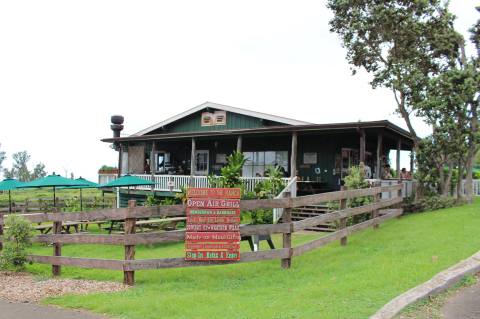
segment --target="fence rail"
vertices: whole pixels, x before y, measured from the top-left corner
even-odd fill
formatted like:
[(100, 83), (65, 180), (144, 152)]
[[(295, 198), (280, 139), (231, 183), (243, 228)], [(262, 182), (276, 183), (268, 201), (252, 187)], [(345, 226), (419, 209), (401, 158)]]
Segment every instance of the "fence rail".
[[(53, 234), (34, 236), (33, 242), (53, 244), (54, 256), (29, 255), (28, 259), (33, 262), (52, 265), (53, 275), (60, 275), (60, 266), (71, 266), (117, 270), (124, 271), (124, 283), (134, 285), (134, 271), (138, 270), (223, 264), (232, 262), (223, 262), (187, 261), (183, 258), (170, 258), (139, 260), (134, 259), (135, 245), (175, 242), (182, 242), (185, 238), (185, 231), (181, 230), (165, 232), (135, 233), (135, 221), (140, 218), (158, 217), (185, 216), (185, 206), (175, 205), (151, 207), (136, 207), (134, 201), (129, 201), (129, 208), (107, 209), (88, 212), (66, 213), (58, 212), (22, 215), (32, 223), (54, 222)], [(240, 262), (248, 262), (281, 258), (284, 269), (290, 267), (292, 257), (301, 255), (306, 252), (323, 246), (335, 240), (341, 240), (353, 233), (371, 226), (375, 228), (381, 223), (402, 214), (401, 209), (385, 209), (402, 202), (402, 184), (397, 185), (335, 192), (298, 197), (292, 197), (258, 200), (241, 200), (241, 210), (284, 208), (281, 224), (246, 225), (239, 228), (242, 236), (279, 234), (283, 235), (283, 248), (264, 251), (242, 252)], [(356, 215), (369, 213), (371, 218), (365, 222), (347, 227), (345, 222), (337, 232), (296, 247), (292, 247), (291, 237), (293, 233), (321, 223), (342, 220)], [(125, 259), (119, 260), (69, 257), (61, 256), (61, 248), (62, 244), (96, 244), (125, 246)], [(342, 201), (365, 196), (372, 196), (374, 200), (371, 204), (347, 209), (341, 205), (339, 210), (330, 213), (292, 222), (291, 217), (291, 208), (333, 201)], [(61, 234), (62, 223), (86, 220), (92, 221), (109, 220), (125, 220), (125, 234), (112, 235), (96, 234)], [(397, 196), (381, 200), (380, 194), (388, 192)], [(0, 214), (0, 226), (3, 226), (3, 216)]]

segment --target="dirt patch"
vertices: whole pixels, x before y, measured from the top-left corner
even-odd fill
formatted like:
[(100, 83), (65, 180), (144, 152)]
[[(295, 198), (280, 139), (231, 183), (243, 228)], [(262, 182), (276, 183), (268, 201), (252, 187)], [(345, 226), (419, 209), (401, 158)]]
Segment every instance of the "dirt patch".
[(36, 278), (27, 273), (5, 272), (0, 272), (0, 298), (11, 302), (36, 303), (45, 298), (58, 296), (66, 294), (85, 294), (99, 292), (119, 292), (128, 288), (124, 285), (119, 283), (87, 280), (63, 279), (48, 279), (44, 280)]

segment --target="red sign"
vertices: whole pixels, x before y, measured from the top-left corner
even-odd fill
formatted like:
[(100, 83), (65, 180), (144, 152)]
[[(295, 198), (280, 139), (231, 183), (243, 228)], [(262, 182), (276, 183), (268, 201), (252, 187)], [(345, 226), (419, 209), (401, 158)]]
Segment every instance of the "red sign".
[(187, 224), (186, 229), (186, 231), (199, 232), (230, 232), (239, 231), (239, 225), (237, 224)]
[(191, 224), (239, 224), (240, 222), (240, 217), (228, 217), (208, 216), (189, 216), (188, 219), (188, 223)]
[(190, 251), (186, 250), (186, 260), (203, 261), (230, 261), (240, 260), (239, 250), (230, 251), (226, 250), (210, 251)]
[(211, 198), (232, 199), (241, 199), (241, 188), (187, 188), (187, 198)]
[(186, 232), (185, 239), (189, 242), (223, 242), (234, 243), (240, 241), (240, 235), (238, 231), (233, 231), (231, 232)]
[(240, 259), (240, 234), (239, 230), (240, 216), (240, 199), (241, 189), (217, 188), (189, 188), (187, 191), (187, 222), (185, 238), (185, 260), (210, 261), (231, 261)]
[(213, 209), (217, 208), (232, 209), (240, 209), (240, 199), (220, 199), (198, 198), (187, 198), (187, 208), (198, 208)]

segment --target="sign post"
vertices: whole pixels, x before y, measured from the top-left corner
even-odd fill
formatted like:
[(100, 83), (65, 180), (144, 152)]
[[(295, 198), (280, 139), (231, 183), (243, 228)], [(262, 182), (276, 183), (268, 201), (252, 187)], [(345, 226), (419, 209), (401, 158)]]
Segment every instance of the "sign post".
[(187, 191), (187, 216), (185, 242), (185, 259), (195, 261), (234, 261), (240, 259), (240, 233), (239, 229), (240, 219), (240, 202), (241, 190), (238, 188), (189, 188)]

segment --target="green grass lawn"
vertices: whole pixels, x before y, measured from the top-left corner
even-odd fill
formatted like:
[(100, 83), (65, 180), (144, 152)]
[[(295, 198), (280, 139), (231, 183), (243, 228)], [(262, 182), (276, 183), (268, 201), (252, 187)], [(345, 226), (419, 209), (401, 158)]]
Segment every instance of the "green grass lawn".
[[(78, 296), (72, 295), (48, 299), (45, 303), (74, 308), (82, 308), (120, 318), (328, 318), (366, 318), (394, 297), (414, 286), (427, 280), (440, 271), (471, 255), (480, 249), (480, 199), (473, 205), (407, 216), (387, 222), (376, 231), (369, 229), (349, 237), (349, 244), (343, 248), (337, 242), (293, 259), (292, 269), (282, 270), (278, 260), (220, 266), (140, 271), (136, 272), (137, 285), (132, 289), (121, 293)], [(63, 249), (63, 255), (107, 258), (123, 258), (123, 247), (83, 245), (66, 245)], [(157, 245), (150, 247), (138, 246), (136, 259), (182, 256), (183, 243)], [(63, 266), (63, 277), (122, 281), (122, 273), (117, 271), (90, 270)], [(50, 266), (35, 264), (28, 266), (28, 270), (40, 276), (50, 276)], [(297, 234), (293, 238), (296, 244), (310, 240), (319, 235)], [(52, 254), (52, 247), (34, 246), (35, 253)], [(276, 237), (277, 246), (281, 237)]]

